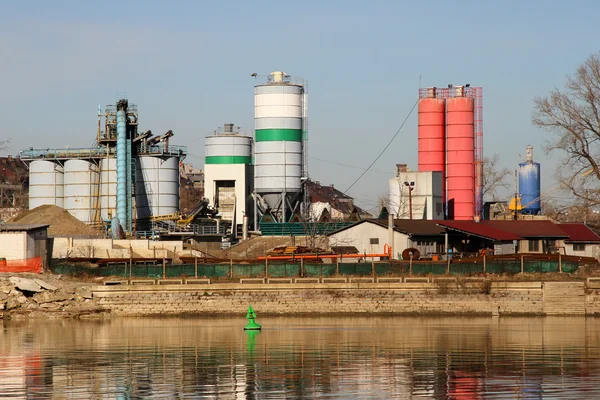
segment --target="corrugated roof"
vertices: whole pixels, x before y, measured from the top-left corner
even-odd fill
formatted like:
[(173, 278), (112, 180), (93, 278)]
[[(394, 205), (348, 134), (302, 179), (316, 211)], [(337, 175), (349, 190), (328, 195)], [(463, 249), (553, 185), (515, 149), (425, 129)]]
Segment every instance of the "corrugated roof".
[(569, 237), (568, 242), (600, 243), (600, 237), (588, 227), (584, 224), (578, 223), (564, 223), (558, 225), (560, 229), (564, 231)]
[[(436, 236), (443, 235), (446, 231), (436, 224), (440, 221), (432, 220), (416, 220), (398, 219), (394, 219), (394, 229), (399, 232), (409, 235), (424, 236)], [(376, 220), (387, 227), (389, 221), (381, 219)]]
[(519, 236), (524, 239), (531, 238), (567, 238), (570, 236), (556, 224), (549, 220), (486, 220), (479, 223), (497, 229), (512, 233)]
[[(522, 239), (517, 234), (482, 223), (481, 222), (477, 223), (473, 221), (455, 221), (445, 220), (443, 221), (436, 221), (439, 226), (449, 228), (449, 229), (497, 241), (509, 241)], [(511, 223), (516, 221), (507, 221)]]
[(48, 228), (49, 224), (0, 224), (0, 231), (16, 232), (19, 231), (29, 231), (39, 229)]
[[(445, 233), (444, 229), (436, 224), (441, 221), (433, 220), (417, 220), (395, 219), (394, 222), (394, 230), (401, 233), (411, 236), (439, 236)], [(374, 219), (366, 219), (351, 225), (342, 228), (328, 234), (328, 236), (356, 226), (365, 223), (374, 223), (386, 229), (388, 228), (388, 219)]]

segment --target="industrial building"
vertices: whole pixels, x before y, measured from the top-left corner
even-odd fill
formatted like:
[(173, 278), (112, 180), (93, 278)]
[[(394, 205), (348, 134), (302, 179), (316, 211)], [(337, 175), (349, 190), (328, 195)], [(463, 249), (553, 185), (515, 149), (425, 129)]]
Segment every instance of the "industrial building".
[[(167, 216), (177, 215), (179, 211), (179, 165), (187, 151), (185, 147), (171, 145), (172, 130), (154, 137), (151, 131), (142, 132), (138, 130), (138, 107), (121, 98), (115, 105), (107, 106), (103, 116), (99, 108), (96, 144), (93, 148), (77, 149), (30, 149), (19, 152), (19, 158), (29, 165), (29, 209), (48, 204), (59, 206), (86, 224), (107, 227), (115, 235), (134, 235), (136, 231), (154, 229), (153, 222)], [(104, 119), (104, 131), (102, 127), (102, 115)]]
[(48, 264), (47, 239), (47, 231), (48, 225), (44, 224), (2, 224), (0, 227), (0, 253), (3, 257), (0, 260), (0, 272), (31, 272), (40, 273)]
[(394, 215), (397, 219), (423, 220), (444, 220), (443, 191), (442, 172), (438, 171), (412, 171), (408, 169), (406, 164), (398, 164), (396, 177), (389, 179), (389, 191), (388, 212)]
[(254, 172), (252, 160), (253, 141), (251, 137), (241, 134), (238, 130), (234, 130), (234, 124), (227, 123), (224, 127), (205, 139), (205, 153), (204, 182), (205, 196), (216, 209), (223, 220), (229, 221), (235, 225), (243, 223), (244, 217), (253, 218), (253, 203), (252, 196)]

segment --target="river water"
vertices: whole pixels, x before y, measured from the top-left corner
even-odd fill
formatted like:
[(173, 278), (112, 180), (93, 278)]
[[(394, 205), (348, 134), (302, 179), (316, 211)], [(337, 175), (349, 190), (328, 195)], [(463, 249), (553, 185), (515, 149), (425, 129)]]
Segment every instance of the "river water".
[(464, 399), (487, 398), (600, 399), (600, 318), (501, 318), (337, 317), (306, 318), (272, 317), (258, 318), (264, 330), (257, 333), (244, 332), (245, 318), (236, 318), (169, 318), (165, 319), (123, 318), (102, 321), (86, 320), (13, 320), (4, 322), (0, 334), (0, 398), (42, 399), (47, 398), (63, 399), (204, 398), (238, 399), (322, 398), (359, 399), (415, 398), (422, 397)]

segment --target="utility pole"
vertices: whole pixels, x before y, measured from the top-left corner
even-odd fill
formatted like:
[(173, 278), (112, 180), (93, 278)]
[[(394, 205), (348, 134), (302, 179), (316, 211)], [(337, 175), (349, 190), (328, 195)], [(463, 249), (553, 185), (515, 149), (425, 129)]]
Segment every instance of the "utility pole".
[(404, 182), (404, 185), (408, 188), (409, 192), (409, 219), (411, 220), (413, 219), (412, 200), (412, 192), (414, 188), (415, 184), (416, 183), (412, 181), (410, 182)]
[(585, 194), (584, 219), (584, 224), (587, 224), (588, 215), (589, 205), (589, 189), (585, 189)]

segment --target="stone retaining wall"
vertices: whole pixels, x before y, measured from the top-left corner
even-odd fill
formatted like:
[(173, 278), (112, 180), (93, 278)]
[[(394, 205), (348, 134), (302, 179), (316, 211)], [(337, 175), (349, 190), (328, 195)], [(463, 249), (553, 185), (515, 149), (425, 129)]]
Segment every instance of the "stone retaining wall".
[[(544, 284), (540, 282), (474, 282), (467, 284), (443, 283), (313, 283), (229, 284), (141, 285), (97, 286), (92, 289), (96, 303), (118, 315), (142, 316), (151, 315), (208, 314), (237, 314), (244, 313), (248, 305), (252, 305), (259, 315), (272, 314), (378, 313), (407, 314), (474, 314), (497, 315), (544, 315)], [(593, 313), (600, 311), (600, 293), (583, 295), (582, 289), (572, 288), (580, 291), (573, 297), (594, 305), (589, 309), (582, 303), (581, 312)], [(579, 309), (573, 307), (571, 302), (563, 314), (579, 314)], [(552, 310), (552, 314), (562, 314), (555, 301)]]

